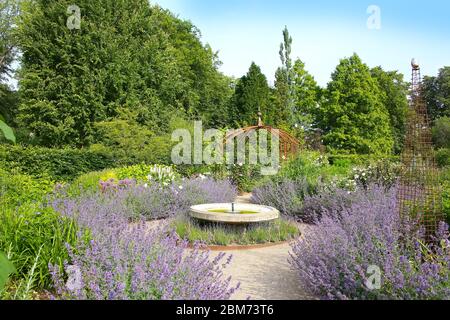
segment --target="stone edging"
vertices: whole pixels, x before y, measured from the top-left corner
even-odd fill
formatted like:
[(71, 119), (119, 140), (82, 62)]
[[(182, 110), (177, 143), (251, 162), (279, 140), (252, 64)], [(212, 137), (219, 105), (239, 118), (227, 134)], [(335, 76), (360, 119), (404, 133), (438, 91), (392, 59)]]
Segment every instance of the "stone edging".
[[(207, 250), (216, 252), (219, 251), (223, 252), (226, 251), (240, 251), (257, 249), (261, 249), (279, 246), (291, 243), (291, 242), (296, 240), (297, 239), (293, 239), (291, 240), (274, 243), (259, 244), (251, 245), (233, 245), (229, 246), (209, 245), (203, 247), (199, 249), (203, 250)], [(193, 245), (189, 243), (189, 248), (193, 249)]]

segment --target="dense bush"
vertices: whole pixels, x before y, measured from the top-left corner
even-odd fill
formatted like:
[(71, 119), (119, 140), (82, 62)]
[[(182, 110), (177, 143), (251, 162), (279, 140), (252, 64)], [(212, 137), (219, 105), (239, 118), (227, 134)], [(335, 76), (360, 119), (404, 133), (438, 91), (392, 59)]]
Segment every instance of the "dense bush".
[(363, 167), (359, 167), (353, 168), (349, 178), (349, 182), (355, 186), (353, 187), (361, 187), (366, 188), (372, 184), (376, 184), (390, 188), (396, 184), (401, 173), (401, 164), (387, 160), (380, 160), (371, 163)]
[[(187, 251), (188, 243), (163, 230), (149, 230), (145, 223), (130, 225), (127, 217), (123, 213), (124, 204), (118, 206), (116, 202), (106, 204), (97, 198), (84, 200), (78, 204), (58, 203), (66, 206), (61, 211), (64, 215), (75, 219), (81, 227), (88, 229), (92, 240), (88, 242), (82, 242), (71, 248), (70, 261), (64, 270), (70, 275), (66, 286), (66, 276), (56, 267), (52, 267), (54, 283), (58, 299), (88, 299), (105, 300), (124, 299), (128, 300), (167, 299), (228, 299), (236, 288), (230, 288), (230, 279), (224, 279), (222, 270), (231, 258), (224, 262), (224, 253), (210, 261), (208, 252), (196, 249)], [(70, 277), (74, 269), (79, 271), (80, 279)]]
[(450, 166), (450, 148), (446, 148), (448, 149), (439, 149), (436, 154), (436, 160), (439, 167), (443, 167)]
[(352, 162), (346, 161), (337, 161), (334, 165), (330, 165), (328, 157), (317, 152), (305, 152), (302, 153), (292, 160), (283, 165), (278, 175), (275, 179), (284, 178), (291, 180), (297, 180), (306, 179), (311, 189), (315, 189), (325, 182), (330, 182), (342, 178), (347, 177), (352, 167)]
[(113, 167), (115, 162), (110, 155), (102, 151), (96, 151), (85, 149), (52, 149), (36, 147), (28, 147), (0, 145), (0, 168), (7, 170), (17, 169), (19, 172), (38, 177), (45, 175), (56, 181), (69, 181), (84, 173), (102, 170), (106, 168)]
[(33, 178), (27, 175), (10, 172), (0, 169), (0, 205), (6, 205), (14, 208), (19, 205), (30, 202), (41, 202), (47, 193), (53, 190), (54, 182), (47, 178)]
[(284, 179), (279, 182), (271, 181), (264, 185), (253, 190), (251, 201), (256, 204), (272, 206), (284, 214), (296, 217), (296, 218), (301, 220), (303, 217), (303, 201), (305, 197), (309, 192), (308, 187), (309, 189), (308, 183), (304, 180), (286, 180)]
[(433, 131), (433, 140), (436, 147), (441, 148), (450, 148), (450, 117), (443, 117), (438, 119), (437, 119), (434, 124)]
[[(13, 290), (12, 297), (23, 297), (27, 298), (30, 291), (35, 286), (42, 288), (48, 286), (50, 282), (50, 275), (47, 266), (49, 262), (62, 266), (63, 261), (68, 257), (66, 243), (73, 243), (76, 238), (76, 229), (72, 221), (61, 217), (43, 204), (48, 193), (52, 191), (54, 183), (47, 178), (33, 178), (27, 175), (4, 171), (0, 169), (0, 250), (6, 253), (17, 269), (13, 279), (14, 284), (18, 283), (18, 287)], [(25, 289), (24, 281), (27, 285)]]
[[(316, 296), (327, 299), (450, 299), (450, 263), (448, 241), (448, 226), (442, 225), (437, 236), (439, 246), (426, 245), (421, 230), (415, 222), (401, 219), (397, 212), (396, 187), (388, 191), (379, 187), (369, 187), (370, 196), (353, 203), (350, 207), (342, 209), (341, 206), (324, 209), (322, 213), (323, 217), (317, 225), (307, 231), (304, 238), (293, 244), (290, 262), (297, 269), (303, 287)], [(371, 290), (367, 284), (371, 275), (371, 265), (381, 270), (381, 288)]]
[(328, 186), (322, 188), (317, 194), (306, 195), (304, 200), (300, 215), (301, 220), (308, 222), (318, 222), (322, 217), (323, 212), (327, 212), (331, 210), (342, 211), (352, 206), (356, 202), (361, 202), (371, 197), (370, 194), (364, 188), (358, 188), (353, 191), (336, 186)]
[(162, 183), (160, 184), (169, 185), (176, 180), (180, 180), (180, 175), (176, 172), (174, 168), (169, 166), (137, 164), (137, 165), (124, 167), (113, 169), (108, 169), (101, 171), (88, 173), (80, 176), (71, 183), (67, 190), (69, 195), (74, 196), (78, 196), (83, 193), (93, 193), (101, 189), (103, 183), (105, 185), (111, 184), (112, 185), (116, 184), (121, 180), (133, 180), (138, 183), (143, 184)]
[(17, 275), (18, 279), (27, 277), (33, 268), (33, 272), (34, 281), (33, 286), (40, 288), (48, 287), (51, 281), (48, 265), (50, 263), (61, 266), (68, 257), (66, 244), (74, 244), (77, 238), (76, 235), (77, 231), (76, 226), (71, 219), (62, 217), (50, 208), (35, 204), (24, 204), (17, 208), (0, 207), (0, 251), (6, 252), (17, 269)]

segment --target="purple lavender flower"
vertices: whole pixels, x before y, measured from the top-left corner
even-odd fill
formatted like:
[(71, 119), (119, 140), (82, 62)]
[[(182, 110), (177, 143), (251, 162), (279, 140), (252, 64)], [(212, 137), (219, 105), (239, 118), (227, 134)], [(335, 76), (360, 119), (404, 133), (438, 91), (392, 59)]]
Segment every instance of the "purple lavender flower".
[[(450, 262), (448, 244), (448, 226), (443, 224), (437, 236), (439, 245), (425, 243), (423, 230), (416, 221), (398, 215), (396, 188), (386, 191), (385, 188), (372, 185), (347, 206), (336, 205), (322, 207), (321, 219), (308, 229), (303, 238), (292, 245), (290, 263), (298, 272), (302, 285), (314, 295), (327, 299), (450, 299)], [(381, 289), (370, 288), (365, 284), (371, 274), (367, 272), (370, 266), (377, 266), (381, 271)]]

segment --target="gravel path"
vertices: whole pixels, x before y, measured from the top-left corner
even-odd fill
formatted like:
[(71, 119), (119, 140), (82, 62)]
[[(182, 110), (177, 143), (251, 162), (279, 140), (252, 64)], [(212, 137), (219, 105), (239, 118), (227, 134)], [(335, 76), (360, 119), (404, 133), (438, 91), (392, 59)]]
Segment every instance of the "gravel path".
[(225, 274), (232, 277), (232, 282), (235, 286), (240, 281), (241, 286), (231, 299), (238, 300), (246, 299), (249, 297), (253, 300), (298, 300), (313, 299), (301, 290), (296, 273), (290, 266), (287, 260), (289, 256), (290, 247), (288, 243), (281, 245), (258, 249), (227, 251), (226, 254), (232, 254), (233, 258), (230, 266), (225, 269)]
[[(231, 264), (225, 270), (225, 274), (232, 277), (232, 282), (235, 286), (239, 281), (241, 285), (240, 290), (238, 290), (231, 299), (237, 300), (241, 300), (249, 298), (253, 300), (300, 300), (311, 299), (313, 298), (304, 293), (300, 287), (296, 271), (292, 270), (288, 262), (290, 246), (288, 243), (280, 245), (256, 249), (226, 251), (227, 254), (232, 254), (233, 258)], [(252, 194), (246, 194), (236, 198), (236, 203), (248, 203)], [(304, 226), (300, 226), (301, 231), (305, 231)]]

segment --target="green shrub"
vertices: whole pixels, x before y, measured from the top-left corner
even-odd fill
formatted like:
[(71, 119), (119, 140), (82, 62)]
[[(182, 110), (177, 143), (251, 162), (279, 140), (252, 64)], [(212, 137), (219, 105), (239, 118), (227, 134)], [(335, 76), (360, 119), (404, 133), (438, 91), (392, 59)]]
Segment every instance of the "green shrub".
[(443, 167), (450, 166), (450, 148), (446, 148), (448, 149), (439, 149), (436, 154), (436, 160), (439, 167)]
[(32, 202), (41, 202), (47, 193), (51, 192), (54, 187), (54, 182), (48, 178), (43, 177), (38, 179), (27, 175), (10, 172), (0, 169), (0, 205), (15, 207), (21, 204)]
[(446, 182), (443, 186), (443, 191), (442, 195), (443, 201), (443, 212), (446, 218), (447, 223), (450, 225), (450, 182)]
[[(175, 170), (173, 166), (153, 165), (138, 164), (138, 165), (130, 166), (112, 169), (108, 169), (101, 171), (87, 173), (80, 176), (70, 183), (67, 190), (69, 196), (78, 196), (82, 193), (99, 191), (101, 181), (105, 182), (111, 180), (117, 181), (128, 179), (135, 180), (139, 183), (156, 181), (167, 185), (173, 181), (180, 178), (179, 174)], [(153, 179), (148, 179), (150, 175)]]
[(337, 165), (329, 165), (329, 158), (317, 152), (304, 152), (297, 157), (286, 164), (284, 164), (279, 174), (279, 177), (293, 180), (306, 179), (311, 189), (315, 189), (319, 184), (321, 182), (330, 181), (338, 177), (342, 177), (347, 176), (351, 168), (350, 162), (346, 161), (338, 161)]
[(5, 206), (1, 207), (0, 216), (0, 251), (6, 252), (17, 270), (16, 276), (19, 280), (28, 277), (33, 267), (33, 275), (36, 286), (40, 288), (48, 288), (51, 281), (48, 265), (50, 263), (58, 265), (62, 267), (65, 260), (69, 259), (66, 244), (75, 244), (77, 237), (77, 229), (75, 224), (71, 220), (62, 217), (51, 208), (45, 207), (32, 203), (29, 203), (13, 209)]
[(93, 171), (98, 171), (106, 168), (115, 167), (115, 162), (111, 155), (102, 150), (76, 149), (53, 149), (37, 147), (28, 147), (0, 145), (0, 167), (9, 170), (15, 169), (22, 173), (36, 177), (47, 176), (56, 181), (69, 181), (74, 179), (81, 174)]
[(450, 118), (448, 117), (443, 117), (436, 120), (433, 129), (433, 140), (435, 144), (438, 148), (450, 148)]

